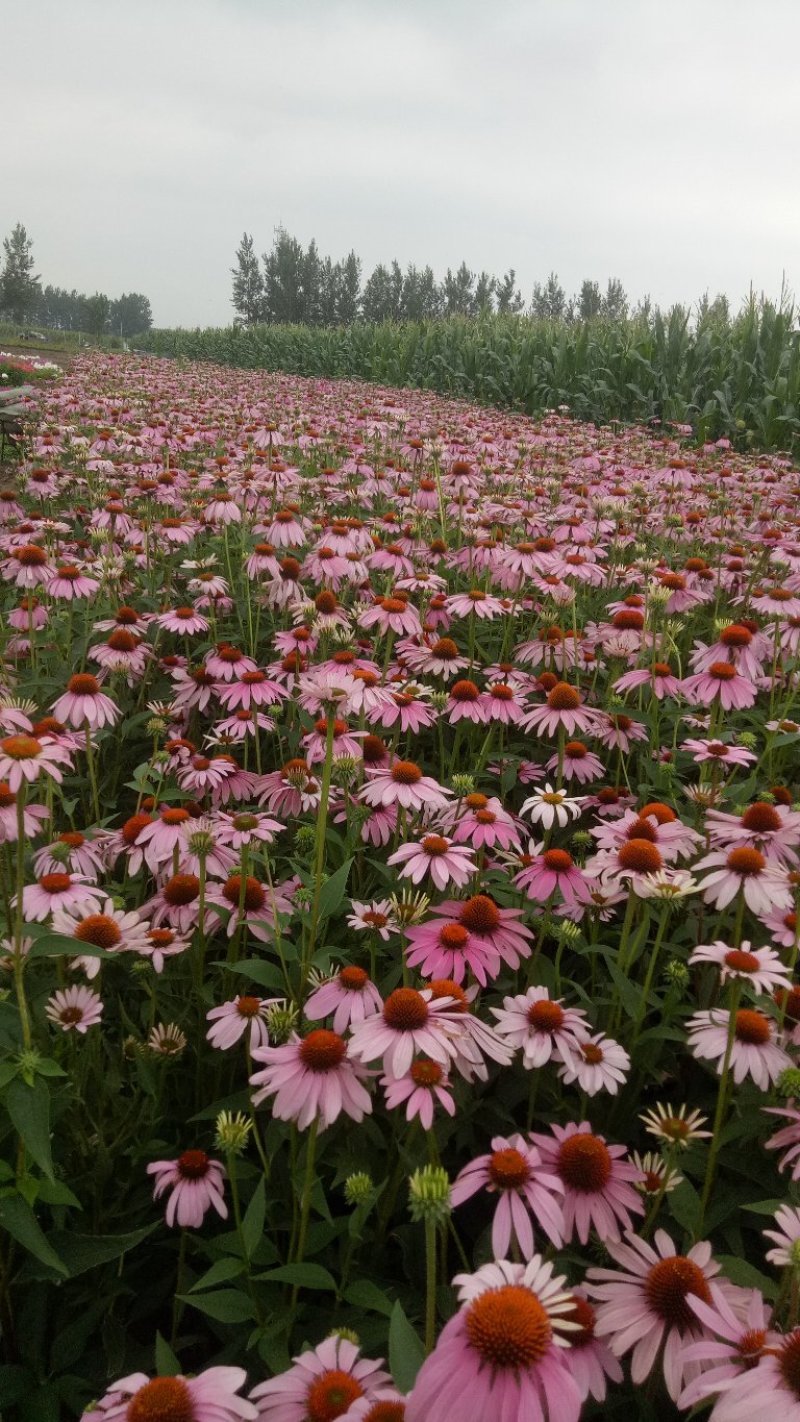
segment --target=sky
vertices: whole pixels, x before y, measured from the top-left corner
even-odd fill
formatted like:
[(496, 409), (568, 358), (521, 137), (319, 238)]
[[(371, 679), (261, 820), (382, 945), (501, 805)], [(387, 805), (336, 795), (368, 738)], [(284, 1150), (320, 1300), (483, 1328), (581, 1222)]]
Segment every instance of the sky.
[(378, 261), (431, 265), (439, 278), (458, 263), (500, 274), (513, 265), (524, 296), (555, 270), (569, 293), (588, 278), (618, 277), (634, 299), (648, 295), (661, 306), (723, 291), (737, 307), (751, 286), (776, 298), (784, 275), (791, 289), (800, 288), (800, 189), (798, 182), (800, 6), (793, 0), (274, 0), (29, 0), (5, 7), (2, 20), (4, 136), (0, 148), (0, 236), (22, 221), (33, 240), (37, 271), (46, 283), (92, 292), (148, 294), (157, 325), (218, 325), (232, 320), (230, 269), (243, 231), (253, 235), (258, 253), (269, 249), (277, 225), (337, 260), (354, 247), (368, 273)]

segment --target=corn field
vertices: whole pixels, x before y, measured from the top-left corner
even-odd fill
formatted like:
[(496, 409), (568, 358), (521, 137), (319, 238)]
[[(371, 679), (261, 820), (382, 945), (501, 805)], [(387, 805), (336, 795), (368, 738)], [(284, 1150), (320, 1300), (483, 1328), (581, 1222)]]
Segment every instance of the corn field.
[(800, 444), (800, 339), (791, 305), (750, 299), (738, 316), (728, 320), (713, 311), (693, 322), (685, 307), (613, 322), (600, 319), (574, 325), (515, 316), (311, 329), (303, 326), (154, 330), (139, 339), (140, 347), (159, 355), (324, 378), (361, 379), (382, 384), (426, 389), (536, 416), (544, 410), (566, 405), (574, 417), (596, 423), (665, 421), (691, 425), (700, 441), (727, 437), (740, 449), (796, 450)]

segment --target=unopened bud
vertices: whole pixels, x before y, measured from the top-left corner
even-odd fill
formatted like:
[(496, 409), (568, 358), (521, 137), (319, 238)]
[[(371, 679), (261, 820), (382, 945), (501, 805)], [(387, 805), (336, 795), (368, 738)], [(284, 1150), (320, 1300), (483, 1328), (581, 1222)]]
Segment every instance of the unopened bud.
[(446, 1170), (439, 1166), (427, 1165), (414, 1172), (409, 1181), (409, 1211), (414, 1222), (431, 1221), (436, 1224), (444, 1222), (451, 1214), (450, 1181)]

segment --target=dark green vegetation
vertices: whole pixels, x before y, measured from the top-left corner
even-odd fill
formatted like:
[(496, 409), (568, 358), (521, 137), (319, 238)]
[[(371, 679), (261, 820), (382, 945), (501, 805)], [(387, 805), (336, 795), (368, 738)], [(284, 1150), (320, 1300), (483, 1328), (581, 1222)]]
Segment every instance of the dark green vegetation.
[(17, 223), (8, 237), (3, 240), (4, 260), (0, 276), (0, 316), (13, 324), (18, 335), (21, 327), (44, 328), (49, 331), (82, 332), (96, 339), (109, 334), (124, 338), (149, 328), (153, 321), (149, 299), (139, 293), (127, 293), (114, 300), (99, 291), (90, 296), (51, 285), (42, 286), (40, 277), (34, 273), (33, 243), (23, 224)]
[(751, 297), (738, 315), (731, 317), (722, 303), (701, 305), (693, 321), (687, 308), (675, 307), (669, 313), (643, 311), (627, 319), (596, 318), (572, 323), (512, 315), (312, 328), (300, 325), (259, 325), (247, 328), (154, 330), (136, 338), (141, 347), (160, 355), (325, 378), (354, 378), (385, 384), (427, 389), (533, 415), (563, 405), (577, 418), (597, 423), (662, 421), (691, 425), (700, 441), (727, 437), (739, 448), (797, 450), (800, 445), (800, 338), (792, 303), (776, 304)]

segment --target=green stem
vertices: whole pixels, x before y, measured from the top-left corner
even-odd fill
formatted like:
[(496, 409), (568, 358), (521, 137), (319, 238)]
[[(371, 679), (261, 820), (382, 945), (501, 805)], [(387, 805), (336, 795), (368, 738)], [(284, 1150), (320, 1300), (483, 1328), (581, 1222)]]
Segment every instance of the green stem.
[(731, 1059), (735, 1037), (737, 1012), (741, 991), (741, 982), (734, 978), (731, 983), (728, 1032), (721, 1072), (717, 1103), (701, 1201), (697, 1229), (698, 1239), (702, 1234), (704, 1219), (714, 1182), (717, 1158), (721, 1142), (721, 1134), (726, 1112)]
[(434, 1348), (436, 1327), (436, 1225), (434, 1220), (426, 1217), (425, 1222), (426, 1274), (425, 1348), (426, 1354), (430, 1354)]
[(85, 742), (93, 810), (95, 824), (99, 823), (100, 815), (99, 799), (93, 747), (91, 737), (91, 730), (87, 720), (85, 727)]
[[(315, 1160), (319, 1118), (315, 1116), (309, 1129), (307, 1145), (306, 1160), (298, 1233), (294, 1253), (293, 1263), (303, 1263), (304, 1257), (310, 1212), (311, 1200), (315, 1178)], [(295, 1284), (292, 1295), (292, 1310), (296, 1306), (298, 1287)]]

